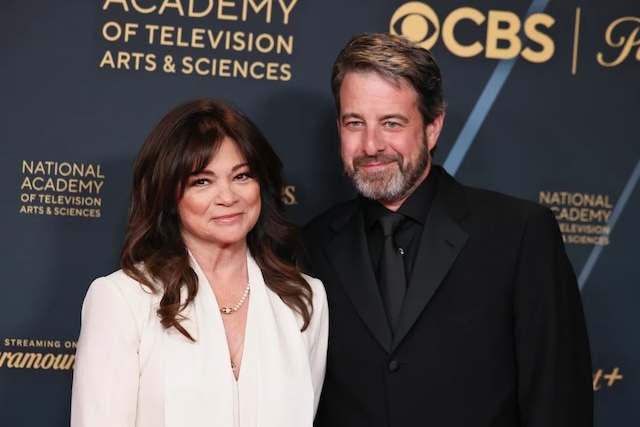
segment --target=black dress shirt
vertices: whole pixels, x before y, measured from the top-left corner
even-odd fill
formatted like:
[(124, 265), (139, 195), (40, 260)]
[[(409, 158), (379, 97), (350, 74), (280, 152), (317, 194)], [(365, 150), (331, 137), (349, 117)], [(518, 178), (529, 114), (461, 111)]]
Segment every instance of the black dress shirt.
[[(394, 239), (397, 246), (402, 250), (407, 283), (410, 281), (418, 250), (422, 233), (438, 184), (440, 171), (436, 168), (432, 168), (426, 178), (404, 202), (396, 212), (406, 217), (395, 232)], [(361, 196), (362, 200), (367, 241), (372, 264), (374, 271), (378, 271), (379, 264), (382, 251), (383, 239), (382, 229), (378, 222), (379, 217), (391, 211), (378, 202), (367, 199)]]

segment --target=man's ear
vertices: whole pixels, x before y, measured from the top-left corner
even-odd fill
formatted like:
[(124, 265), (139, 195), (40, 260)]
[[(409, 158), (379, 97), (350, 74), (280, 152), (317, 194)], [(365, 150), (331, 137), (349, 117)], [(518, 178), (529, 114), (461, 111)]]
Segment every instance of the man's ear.
[(430, 124), (426, 126), (425, 131), (425, 135), (427, 142), (428, 150), (431, 152), (435, 147), (440, 134), (442, 129), (445, 116), (445, 112), (444, 111), (434, 119)]

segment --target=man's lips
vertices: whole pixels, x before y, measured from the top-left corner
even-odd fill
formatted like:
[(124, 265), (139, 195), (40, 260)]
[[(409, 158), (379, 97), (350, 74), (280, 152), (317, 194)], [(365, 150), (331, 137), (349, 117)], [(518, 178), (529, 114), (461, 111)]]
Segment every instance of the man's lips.
[(374, 167), (383, 166), (396, 162), (370, 162), (366, 163), (362, 163), (358, 165), (360, 166), (365, 167)]
[(385, 169), (391, 165), (396, 164), (396, 162), (394, 161), (386, 161), (388, 162), (380, 161), (375, 161), (371, 162), (366, 162), (360, 163), (356, 165), (355, 166), (356, 169), (360, 168), (360, 169), (368, 171), (375, 171)]

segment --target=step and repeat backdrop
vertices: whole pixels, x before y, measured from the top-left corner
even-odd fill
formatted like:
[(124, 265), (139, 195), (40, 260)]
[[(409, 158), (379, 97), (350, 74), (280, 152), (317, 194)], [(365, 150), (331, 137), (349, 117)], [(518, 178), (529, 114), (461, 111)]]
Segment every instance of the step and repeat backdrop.
[(263, 130), (285, 163), (286, 184), (281, 193), (291, 218), (300, 225), (335, 202), (351, 197), (354, 192), (341, 172), (334, 112), (329, 86), (331, 66), (340, 49), (353, 34), (368, 31), (390, 31), (412, 37), (434, 53), (442, 69), (448, 110), (435, 160), (464, 183), (488, 188), (539, 202), (554, 210), (582, 290), (592, 347), (596, 426), (640, 426), (640, 234), (637, 222), (640, 215), (640, 4), (637, 0), (430, 0), (426, 2), (373, 0), (0, 0), (0, 228), (1, 232), (0, 389), (0, 426), (68, 426), (71, 384), (82, 299), (92, 279), (116, 270), (123, 239), (133, 158), (150, 130), (171, 107), (197, 97), (221, 97), (249, 115)]

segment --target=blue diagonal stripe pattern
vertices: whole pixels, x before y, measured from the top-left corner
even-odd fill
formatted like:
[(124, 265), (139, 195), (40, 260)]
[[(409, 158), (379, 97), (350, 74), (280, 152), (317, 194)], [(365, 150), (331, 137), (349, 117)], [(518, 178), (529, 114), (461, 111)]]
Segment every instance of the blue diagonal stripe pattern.
[[(640, 159), (636, 165), (627, 183), (624, 188), (607, 224), (610, 233), (612, 232), (615, 225), (630, 198), (637, 183), (640, 178)], [(585, 264), (582, 269), (578, 279), (580, 290), (582, 290), (588, 279), (603, 249), (604, 245), (596, 245), (593, 248)]]
[[(443, 166), (450, 174), (455, 176), (459, 168), (494, 102), (510, 74), (518, 57), (507, 60), (501, 60), (497, 65), (465, 124), (462, 130), (448, 154)], [(543, 12), (550, 0), (533, 0), (525, 16), (537, 13)]]

